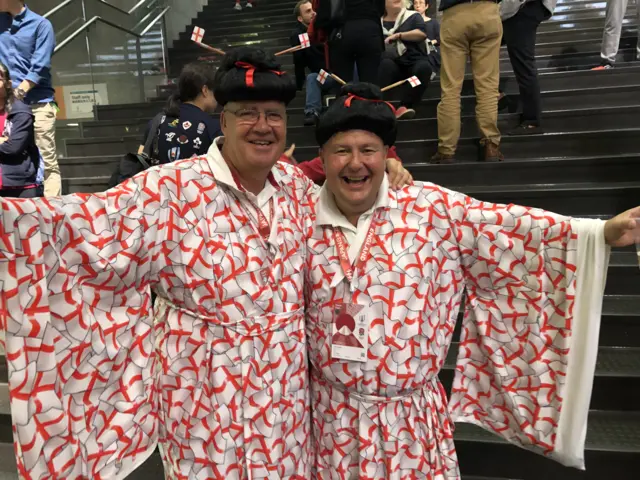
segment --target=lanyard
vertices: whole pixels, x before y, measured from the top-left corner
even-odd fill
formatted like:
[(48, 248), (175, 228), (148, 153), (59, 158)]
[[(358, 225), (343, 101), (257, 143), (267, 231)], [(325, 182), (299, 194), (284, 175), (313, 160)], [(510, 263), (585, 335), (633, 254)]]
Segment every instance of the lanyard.
[(366, 235), (359, 255), (355, 261), (355, 265), (352, 265), (348, 255), (348, 243), (346, 237), (341, 229), (333, 227), (333, 235), (341, 267), (345, 276), (351, 285), (351, 291), (354, 291), (353, 279), (358, 270), (364, 270), (364, 266), (369, 258), (370, 251), (373, 243), (378, 222), (379, 215), (374, 215)]
[[(246, 199), (251, 205), (255, 211), (257, 216), (257, 223), (255, 217), (244, 207), (242, 200), (233, 194), (236, 198), (242, 209), (255, 227), (257, 226), (257, 230), (259, 234), (264, 242), (265, 246), (268, 244), (271, 232), (271, 226), (268, 220), (264, 214), (261, 208), (248, 197), (246, 189), (241, 184), (234, 172), (232, 170), (232, 175), (239, 190), (245, 194)], [(269, 199), (269, 208), (270, 216), (272, 223), (275, 219), (275, 213), (273, 197)], [(269, 180), (274, 186), (276, 185), (275, 180), (270, 176)]]

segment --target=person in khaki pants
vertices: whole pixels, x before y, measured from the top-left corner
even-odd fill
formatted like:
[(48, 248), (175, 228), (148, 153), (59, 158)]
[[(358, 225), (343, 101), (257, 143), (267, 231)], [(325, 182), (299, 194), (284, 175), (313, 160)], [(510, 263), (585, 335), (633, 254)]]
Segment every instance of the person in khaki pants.
[(499, 148), (500, 134), (497, 124), (497, 106), (499, 83), (499, 54), (502, 36), (502, 25), (498, 3), (491, 1), (442, 0), (440, 10), (444, 11), (441, 26), (441, 100), (438, 106), (438, 152), (431, 158), (430, 163), (453, 163), (457, 145), (460, 135), (460, 100), (467, 59), (470, 57), (476, 98), (476, 118), (481, 136), (481, 160), (494, 162), (504, 160)]
[(55, 45), (55, 36), (51, 22), (29, 9), (22, 0), (0, 0), (0, 61), (9, 67), (16, 98), (23, 101), (30, 106), (35, 117), (35, 140), (44, 161), (45, 172), (44, 183), (44, 196), (56, 196), (61, 194), (61, 179), (56, 150), (55, 137), (55, 127), (57, 108), (54, 99), (54, 90), (52, 86), (51, 59)]

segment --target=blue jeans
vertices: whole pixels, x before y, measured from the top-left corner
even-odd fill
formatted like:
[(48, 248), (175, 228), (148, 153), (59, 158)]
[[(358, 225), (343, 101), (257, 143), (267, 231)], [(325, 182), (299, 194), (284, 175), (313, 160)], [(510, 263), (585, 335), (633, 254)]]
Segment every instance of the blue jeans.
[[(322, 107), (322, 94), (337, 88), (337, 82), (331, 77), (327, 78), (324, 84), (317, 81), (318, 73), (309, 73), (306, 78), (306, 101), (304, 110), (304, 114), (315, 113), (320, 114)], [(354, 69), (353, 81), (358, 82), (357, 68), (355, 66)]]
[(336, 81), (330, 77), (328, 77), (323, 85), (317, 79), (319, 73), (309, 73), (306, 78), (306, 101), (304, 111), (305, 115), (313, 113), (320, 114), (322, 107), (322, 93), (329, 91), (336, 86)]

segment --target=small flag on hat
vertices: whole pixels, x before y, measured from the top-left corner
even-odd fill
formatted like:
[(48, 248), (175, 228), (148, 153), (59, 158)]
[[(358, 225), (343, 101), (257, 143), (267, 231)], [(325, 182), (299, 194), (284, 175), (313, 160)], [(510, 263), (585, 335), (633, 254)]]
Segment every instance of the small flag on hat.
[(414, 75), (413, 77), (410, 77), (407, 79), (411, 85), (411, 88), (414, 88), (418, 86), (418, 85), (422, 85), (422, 83), (419, 78)]
[(420, 85), (421, 85), (421, 83), (417, 76), (413, 76), (409, 78), (408, 77), (408, 82), (410, 83), (412, 88), (414, 88)]
[(299, 35), (300, 46), (303, 48), (307, 48), (310, 47), (310, 41), (309, 37), (307, 33), (303, 33)]
[(324, 71), (326, 70), (321, 69), (317, 77), (317, 81), (322, 84), (324, 84), (329, 76), (328, 72)]
[(197, 43), (202, 43), (203, 37), (204, 39), (205, 30), (197, 26), (195, 26), (191, 38), (191, 40)]

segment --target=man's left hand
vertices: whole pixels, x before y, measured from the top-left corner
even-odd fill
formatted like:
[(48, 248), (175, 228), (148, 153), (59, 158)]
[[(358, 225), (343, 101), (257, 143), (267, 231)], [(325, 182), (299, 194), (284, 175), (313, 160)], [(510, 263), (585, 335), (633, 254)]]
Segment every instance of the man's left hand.
[(636, 207), (618, 215), (605, 223), (604, 232), (606, 244), (615, 247), (625, 247), (636, 243), (640, 243), (640, 207)]
[(394, 190), (398, 190), (407, 185), (410, 185), (413, 181), (412, 176), (409, 171), (405, 169), (401, 162), (400, 162), (394, 158), (388, 158), (386, 161), (386, 167), (388, 175), (389, 182), (391, 186)]
[(8, 142), (8, 138), (6, 137), (0, 137), (0, 144), (2, 144), (6, 142), (7, 140)]

